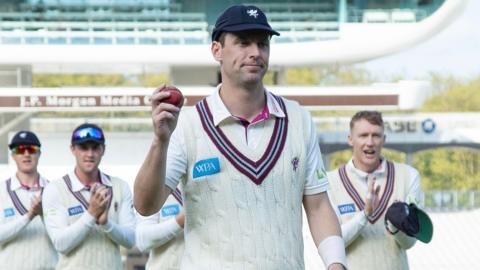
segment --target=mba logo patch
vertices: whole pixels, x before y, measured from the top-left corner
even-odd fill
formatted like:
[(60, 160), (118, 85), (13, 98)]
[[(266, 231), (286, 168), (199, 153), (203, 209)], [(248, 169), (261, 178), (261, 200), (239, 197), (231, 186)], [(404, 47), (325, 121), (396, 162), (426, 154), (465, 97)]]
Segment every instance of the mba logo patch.
[(202, 160), (196, 162), (193, 168), (193, 173), (192, 177), (193, 179), (204, 176), (211, 175), (215, 174), (220, 172), (220, 165), (219, 158), (216, 157), (214, 158)]
[(354, 213), (355, 211), (355, 205), (352, 203), (348, 204), (338, 205), (338, 208), (340, 212), (340, 214)]
[(15, 210), (12, 208), (5, 208), (4, 211), (4, 217), (8, 217), (16, 215), (15, 214)]
[(84, 211), (82, 207), (82, 206), (79, 205), (74, 207), (68, 208), (69, 217), (70, 216), (77, 215), (83, 213)]
[(164, 217), (175, 216), (180, 212), (180, 208), (178, 204), (171, 204), (173, 205), (168, 205), (164, 206), (161, 210), (161, 216)]

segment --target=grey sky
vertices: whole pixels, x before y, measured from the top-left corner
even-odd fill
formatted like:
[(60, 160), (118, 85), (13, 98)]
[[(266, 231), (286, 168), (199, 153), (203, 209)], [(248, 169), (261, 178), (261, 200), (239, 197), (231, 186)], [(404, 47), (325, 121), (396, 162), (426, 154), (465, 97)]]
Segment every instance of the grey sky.
[(417, 78), (424, 78), (432, 71), (447, 75), (452, 75), (463, 78), (471, 78), (480, 75), (480, 16), (478, 12), (480, 11), (480, 0), (470, 0), (464, 12), (454, 22), (441, 32), (429, 40), (414, 47), (396, 54), (367, 62), (362, 64), (358, 64), (359, 67), (364, 67), (371, 71), (374, 75), (387, 78), (393, 75), (399, 75), (403, 77), (412, 79)]

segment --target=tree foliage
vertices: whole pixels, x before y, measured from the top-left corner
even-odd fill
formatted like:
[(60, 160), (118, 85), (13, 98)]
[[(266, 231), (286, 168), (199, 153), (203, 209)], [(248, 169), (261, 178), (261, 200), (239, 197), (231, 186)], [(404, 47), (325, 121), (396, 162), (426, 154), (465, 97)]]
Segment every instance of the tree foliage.
[(432, 82), (436, 95), (434, 95), (427, 100), (421, 110), (428, 112), (476, 112), (480, 111), (480, 77), (466, 82), (462, 82), (451, 77), (444, 78), (434, 75), (432, 77)]
[(480, 190), (480, 153), (471, 149), (451, 148), (443, 148), (420, 152), (414, 155), (414, 160), (413, 165), (421, 172), (424, 188), (428, 190), (445, 190), (449, 189), (466, 190)]
[(45, 74), (38, 74), (33, 74), (32, 85), (34, 87), (90, 87), (94, 86), (101, 87), (156, 87), (169, 82), (168, 74), (145, 74), (133, 75), (111, 74)]
[(99, 75), (95, 74), (33, 74), (32, 83), (33, 87), (48, 87), (83, 86), (120, 86), (125, 85), (126, 81), (124, 77), (120, 75), (110, 75), (103, 74)]
[(290, 68), (285, 71), (286, 79), (286, 85), (344, 85), (367, 84), (373, 83), (375, 81), (375, 77), (371, 73), (364, 69), (355, 67), (350, 65), (333, 65), (329, 66), (325, 66), (312, 68)]

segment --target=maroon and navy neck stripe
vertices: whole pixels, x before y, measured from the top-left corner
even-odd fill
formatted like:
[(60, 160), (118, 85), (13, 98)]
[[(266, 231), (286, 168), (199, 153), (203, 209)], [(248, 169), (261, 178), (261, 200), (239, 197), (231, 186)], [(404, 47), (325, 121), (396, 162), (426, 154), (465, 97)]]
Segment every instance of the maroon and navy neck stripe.
[(16, 192), (11, 190), (11, 178), (10, 178), (6, 181), (6, 185), (7, 191), (11, 199), (14, 206), (21, 215), (24, 215), (29, 212), (28, 211), (24, 205), (22, 203), (16, 193)]
[(212, 114), (210, 110), (206, 98), (199, 102), (196, 106), (203, 128), (213, 143), (222, 154), (238, 171), (246, 176), (254, 182), (255, 184), (260, 185), (273, 168), (281, 154), (285, 144), (288, 131), (288, 117), (285, 105), (283, 101), (280, 97), (274, 96), (280, 105), (285, 114), (285, 117), (276, 117), (273, 132), (265, 152), (259, 160), (255, 161), (248, 158), (235, 147), (219, 127), (215, 126)]
[[(73, 191), (72, 184), (71, 180), (68, 174), (64, 176), (63, 179), (69, 190), (76, 199), (83, 205), (84, 209), (88, 209), (89, 205), (89, 203), (81, 193), (80, 191)], [(113, 199), (113, 193), (112, 188), (108, 187), (108, 195), (110, 195), (110, 199), (109, 201), (108, 208), (110, 208), (111, 203)]]
[[(394, 166), (392, 162), (387, 161), (387, 175), (386, 180), (385, 189), (383, 193), (378, 206), (375, 210), (371, 215), (367, 217), (368, 221), (372, 224), (376, 222), (382, 215), (386, 209), (389, 201), (393, 193), (395, 178), (395, 171)], [(347, 192), (359, 209), (363, 211), (365, 207), (365, 203), (360, 195), (351, 182), (347, 174), (346, 169), (346, 164), (338, 170), (341, 181)]]

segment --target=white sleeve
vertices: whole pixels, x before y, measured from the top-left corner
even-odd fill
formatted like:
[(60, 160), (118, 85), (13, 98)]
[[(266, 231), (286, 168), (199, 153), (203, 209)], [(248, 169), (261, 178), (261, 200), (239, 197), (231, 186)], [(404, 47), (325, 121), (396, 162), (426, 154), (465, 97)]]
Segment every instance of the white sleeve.
[(136, 233), (136, 243), (139, 250), (143, 252), (163, 245), (179, 235), (183, 232), (183, 228), (179, 226), (175, 218), (171, 218), (163, 222), (159, 223), (160, 217), (160, 212), (150, 216), (142, 216), (137, 213), (137, 217), (138, 223)]
[[(363, 229), (367, 223), (367, 218), (364, 213), (364, 211), (357, 211), (354, 215), (349, 221), (342, 224), (341, 225), (342, 237), (345, 243), (345, 246), (348, 247), (360, 234)], [(329, 199), (340, 222), (340, 213), (337, 206)], [(331, 196), (328, 197), (331, 198)]]
[(307, 146), (307, 153), (306, 176), (306, 181), (304, 191), (304, 195), (312, 195), (324, 192), (329, 188), (329, 184), (326, 171), (323, 162), (315, 126), (309, 114), (306, 111), (303, 116), (308, 118), (308, 120), (303, 120), (310, 122), (309, 132), (309, 136)]
[(106, 224), (99, 226), (106, 234), (108, 237), (116, 243), (127, 248), (131, 248), (135, 243), (135, 218), (133, 210), (133, 206), (132, 197), (130, 190), (127, 184), (123, 183), (122, 191), (123, 193), (123, 199), (120, 206), (118, 224), (117, 224), (112, 221), (108, 220)]
[(186, 147), (182, 125), (178, 124), (171, 137), (169, 143), (167, 154), (165, 183), (172, 191), (175, 190), (181, 178), (186, 174), (187, 168), (187, 160)]
[(363, 211), (359, 211), (354, 214), (354, 217), (347, 222), (341, 225), (342, 235), (343, 238), (346, 246), (350, 245), (360, 234), (363, 229), (367, 223), (367, 219)]
[(18, 234), (26, 227), (30, 220), (29, 219), (27, 215), (27, 214), (24, 215), (19, 217), (8, 221), (1, 215), (0, 220), (0, 246), (8, 242), (17, 237)]
[(95, 219), (84, 208), (84, 212), (80, 218), (74, 223), (69, 225), (68, 220), (68, 211), (62, 203), (59, 192), (55, 185), (49, 184), (44, 190), (42, 198), (42, 204), (44, 216), (44, 220), (47, 232), (56, 250), (61, 253), (67, 254), (76, 247), (81, 244), (95, 224)]
[(406, 179), (410, 182), (410, 186), (405, 201), (407, 204), (411, 203), (415, 203), (418, 207), (423, 208), (424, 204), (424, 199), (423, 192), (421, 188), (421, 182), (420, 175), (418, 171), (412, 167), (408, 166), (410, 178)]

